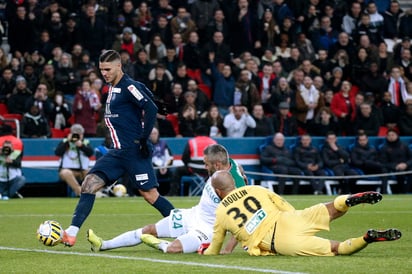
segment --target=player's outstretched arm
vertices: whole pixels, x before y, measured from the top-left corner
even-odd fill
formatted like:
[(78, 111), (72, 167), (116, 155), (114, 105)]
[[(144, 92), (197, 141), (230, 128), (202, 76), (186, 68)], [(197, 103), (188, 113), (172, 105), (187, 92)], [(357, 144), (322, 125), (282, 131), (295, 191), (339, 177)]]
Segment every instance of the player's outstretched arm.
[(232, 253), (238, 242), (233, 235), (232, 235), (226, 245), (225, 248), (220, 251), (220, 253), (221, 255), (228, 254)]

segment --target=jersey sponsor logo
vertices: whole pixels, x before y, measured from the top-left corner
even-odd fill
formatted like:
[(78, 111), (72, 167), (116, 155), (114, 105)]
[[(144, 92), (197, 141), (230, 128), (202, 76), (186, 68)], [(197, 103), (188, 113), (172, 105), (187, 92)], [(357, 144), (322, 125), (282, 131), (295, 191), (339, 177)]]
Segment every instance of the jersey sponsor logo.
[(138, 181), (146, 181), (150, 178), (148, 178), (148, 174), (146, 173), (142, 174), (136, 174), (135, 176), (135, 180)]
[(245, 229), (249, 235), (253, 233), (263, 220), (267, 217), (267, 213), (262, 209), (259, 209), (250, 219), (246, 224), (245, 227)]
[(214, 190), (211, 186), (210, 184), (206, 184), (205, 187), (205, 189), (209, 197), (214, 203), (219, 204), (221, 200), (220, 199), (216, 194)]
[(143, 181), (145, 182), (140, 182), (141, 187), (142, 186), (146, 184), (147, 183), (149, 182), (147, 181)]
[(127, 88), (138, 101), (142, 100), (144, 97), (137, 88), (133, 85), (129, 85)]
[(121, 88), (113, 88), (112, 91), (114, 93), (121, 93)]

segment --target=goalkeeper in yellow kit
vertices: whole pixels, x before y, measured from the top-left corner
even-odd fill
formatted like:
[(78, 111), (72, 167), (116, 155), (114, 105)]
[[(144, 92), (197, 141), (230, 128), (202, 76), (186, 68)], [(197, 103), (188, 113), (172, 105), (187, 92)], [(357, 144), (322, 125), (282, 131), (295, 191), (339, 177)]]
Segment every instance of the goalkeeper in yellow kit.
[(401, 236), (401, 232), (396, 229), (378, 230), (370, 229), (365, 235), (342, 242), (330, 240), (315, 236), (316, 231), (329, 230), (329, 225), (331, 221), (345, 214), (350, 207), (363, 203), (375, 204), (383, 198), (379, 192), (364, 192), (351, 195), (340, 195), (331, 202), (318, 204), (302, 210), (296, 210), (280, 196), (260, 186), (247, 186), (235, 189), (232, 177), (225, 171), (217, 171), (212, 178), (212, 185), (218, 195), (222, 200), (216, 211), (216, 218), (213, 237), (210, 246), (205, 250), (198, 250), (205, 255), (219, 255), (227, 231), (232, 233), (250, 255), (272, 255), (277, 254), (295, 256), (321, 256), (350, 255), (362, 249), (372, 242), (398, 240)]

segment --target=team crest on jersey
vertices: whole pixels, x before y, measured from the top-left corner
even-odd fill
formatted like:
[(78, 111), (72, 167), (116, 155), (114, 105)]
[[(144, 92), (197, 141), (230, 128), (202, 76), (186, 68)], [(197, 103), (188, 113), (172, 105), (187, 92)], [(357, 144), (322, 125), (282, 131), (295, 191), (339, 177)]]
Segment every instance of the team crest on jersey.
[(137, 88), (133, 85), (129, 85), (127, 88), (138, 101), (142, 100), (144, 98), (143, 96)]

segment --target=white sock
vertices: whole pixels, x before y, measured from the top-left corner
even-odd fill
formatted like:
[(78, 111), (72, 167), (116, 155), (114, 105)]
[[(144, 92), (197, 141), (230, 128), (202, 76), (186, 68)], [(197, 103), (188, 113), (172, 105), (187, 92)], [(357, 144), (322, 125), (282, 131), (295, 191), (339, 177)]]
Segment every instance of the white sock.
[(164, 252), (165, 253), (167, 253), (167, 248), (170, 243), (169, 241), (161, 241), (159, 244), (158, 248)]
[(123, 247), (133, 246), (137, 245), (141, 243), (141, 239), (140, 238), (142, 234), (142, 228), (139, 228), (139, 229), (131, 231), (126, 232), (110, 240), (104, 241), (103, 240), (101, 250), (113, 249)]
[(76, 237), (79, 231), (79, 227), (78, 227), (71, 225), (70, 225), (68, 229), (65, 230), (68, 235), (74, 237)]

